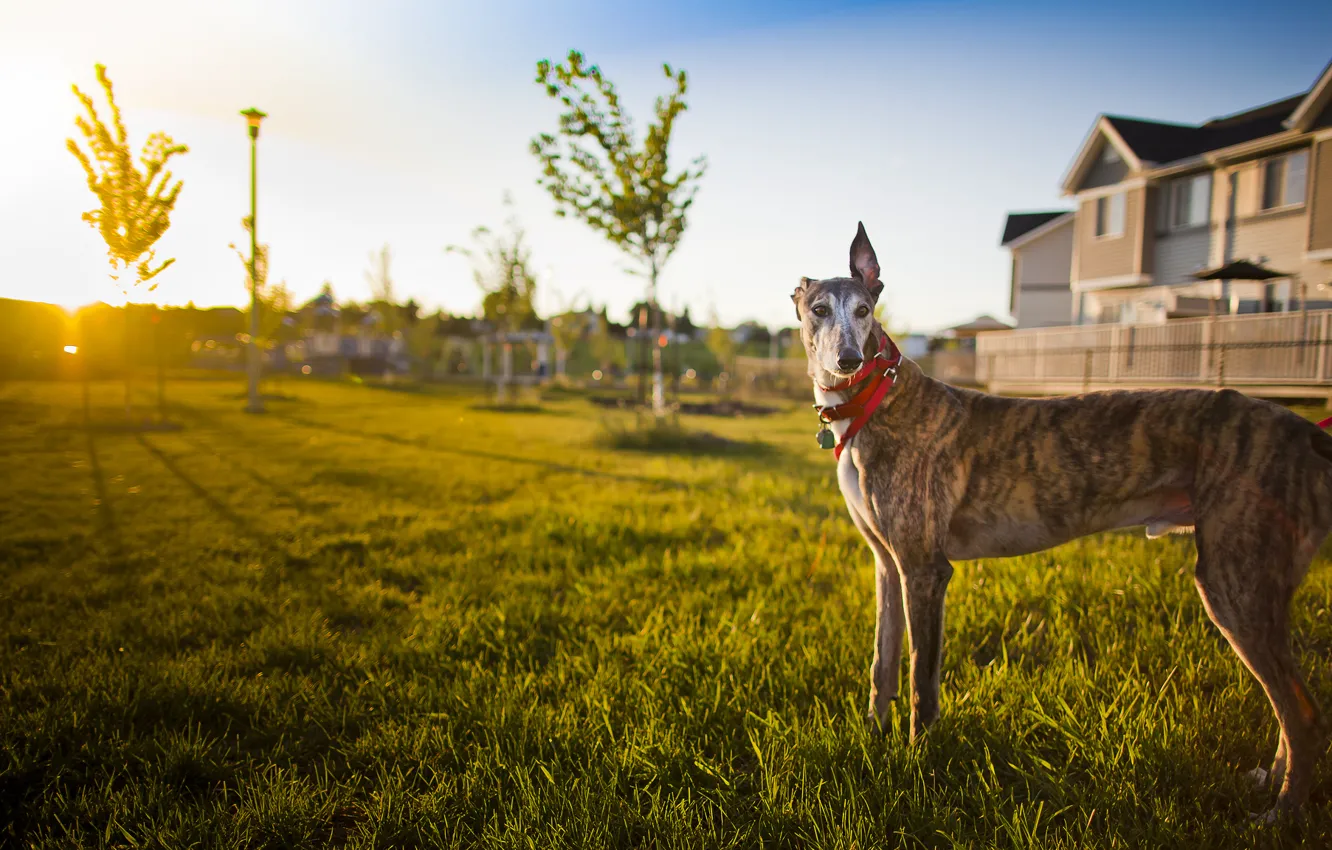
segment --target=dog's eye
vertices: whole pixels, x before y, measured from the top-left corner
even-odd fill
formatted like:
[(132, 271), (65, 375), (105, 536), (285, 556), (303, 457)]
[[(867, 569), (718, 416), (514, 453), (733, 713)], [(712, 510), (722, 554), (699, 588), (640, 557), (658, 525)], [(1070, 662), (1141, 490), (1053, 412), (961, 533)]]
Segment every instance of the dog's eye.
[(863, 318), (869, 315), (870, 311), (868, 307), (862, 304), (855, 312), (855, 316), (859, 318)]
[(812, 308), (812, 313), (818, 317), (826, 317), (829, 313), (828, 307), (824, 305), (819, 305)]

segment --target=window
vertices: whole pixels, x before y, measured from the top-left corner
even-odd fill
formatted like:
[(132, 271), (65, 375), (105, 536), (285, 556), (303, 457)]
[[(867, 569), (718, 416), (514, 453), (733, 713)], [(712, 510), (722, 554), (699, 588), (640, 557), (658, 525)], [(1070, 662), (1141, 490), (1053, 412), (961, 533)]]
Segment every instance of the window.
[(1306, 197), (1308, 150), (1301, 150), (1296, 152), (1268, 159), (1263, 164), (1263, 178), (1262, 209), (1267, 210), (1304, 204)]
[(1095, 216), (1095, 236), (1100, 237), (1122, 236), (1124, 230), (1125, 208), (1124, 194), (1122, 192), (1110, 195), (1102, 196), (1096, 199)]
[(1170, 211), (1169, 226), (1176, 229), (1204, 225), (1210, 220), (1209, 211), (1211, 196), (1211, 174), (1203, 174), (1174, 179), (1170, 185)]
[(1300, 151), (1286, 156), (1285, 195), (1285, 204), (1290, 205), (1304, 204), (1306, 197), (1308, 151)]

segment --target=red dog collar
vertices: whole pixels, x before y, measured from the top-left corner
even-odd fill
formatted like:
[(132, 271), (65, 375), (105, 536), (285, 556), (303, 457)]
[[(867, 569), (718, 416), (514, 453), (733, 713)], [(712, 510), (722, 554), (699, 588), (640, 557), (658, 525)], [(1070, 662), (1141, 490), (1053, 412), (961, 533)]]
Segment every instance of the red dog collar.
[[(842, 452), (851, 439), (861, 430), (895, 383), (902, 357), (900, 350), (884, 335), (880, 340), (878, 353), (848, 380), (828, 387), (820, 386), (823, 391), (830, 392), (848, 388), (859, 382), (866, 381), (865, 385), (846, 402), (830, 407), (816, 407), (820, 422), (826, 425), (834, 421), (849, 419), (853, 421), (834, 448), (835, 458), (839, 459)], [(884, 353), (891, 347), (890, 356)]]

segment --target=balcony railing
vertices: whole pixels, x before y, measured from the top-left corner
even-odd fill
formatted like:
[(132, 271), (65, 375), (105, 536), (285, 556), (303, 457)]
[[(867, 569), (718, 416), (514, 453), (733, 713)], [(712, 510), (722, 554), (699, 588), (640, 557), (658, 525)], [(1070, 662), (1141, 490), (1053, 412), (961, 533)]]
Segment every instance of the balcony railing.
[(1174, 320), (1156, 325), (1100, 325), (983, 333), (977, 338), (977, 380), (994, 392), (1062, 393), (1116, 386), (1127, 387), (1189, 386), (1202, 387), (1235, 386), (1275, 396), (1324, 396), (1332, 385), (1332, 310)]

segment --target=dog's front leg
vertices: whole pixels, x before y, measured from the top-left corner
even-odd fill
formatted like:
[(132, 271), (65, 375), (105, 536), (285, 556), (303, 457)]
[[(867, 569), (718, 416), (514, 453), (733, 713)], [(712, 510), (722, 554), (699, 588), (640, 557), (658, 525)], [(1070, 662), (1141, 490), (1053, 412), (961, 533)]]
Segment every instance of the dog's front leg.
[(886, 731), (892, 701), (898, 697), (900, 664), (905, 621), (900, 577), (891, 555), (864, 518), (853, 511), (853, 520), (874, 553), (876, 615), (868, 722)]
[(886, 552), (881, 553), (881, 547), (875, 547), (876, 617), (874, 654), (872, 663), (870, 704), (871, 720), (877, 723), (880, 729), (886, 729), (891, 703), (898, 696), (901, 653), (905, 622), (900, 578), (895, 565)]
[(859, 472), (849, 452), (840, 459), (838, 467), (838, 483), (853, 521), (874, 554), (876, 613), (874, 650), (871, 674), (868, 722), (885, 731), (892, 702), (897, 698), (903, 633), (905, 625), (900, 579), (895, 563), (868, 510)]
[(952, 566), (942, 553), (914, 558), (903, 557), (900, 561), (905, 597), (910, 647), (912, 702), (911, 737), (914, 742), (937, 717), (939, 710), (939, 687), (943, 645), (944, 603), (947, 586), (953, 572)]

